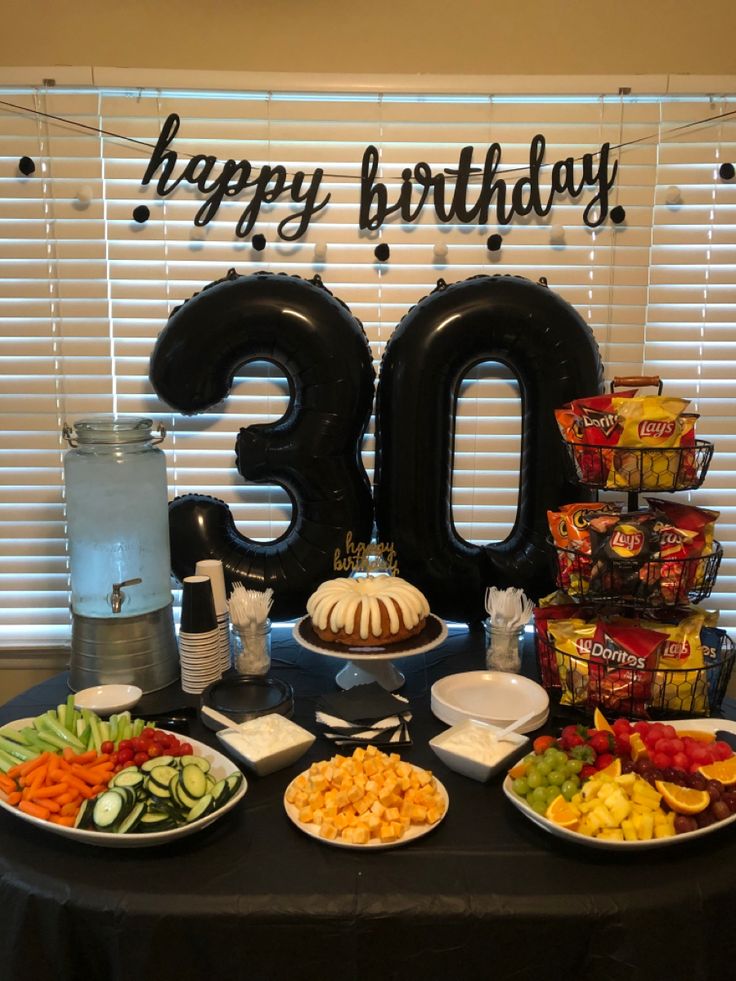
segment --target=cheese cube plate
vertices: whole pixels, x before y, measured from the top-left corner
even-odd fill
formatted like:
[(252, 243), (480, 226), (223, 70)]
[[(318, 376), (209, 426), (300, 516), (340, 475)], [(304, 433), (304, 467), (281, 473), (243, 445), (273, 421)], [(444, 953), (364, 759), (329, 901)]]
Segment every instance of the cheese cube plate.
[[(439, 820), (432, 824), (412, 824), (402, 836), (392, 841), (382, 841), (378, 838), (372, 839), (365, 843), (355, 843), (339, 838), (331, 839), (323, 837), (320, 833), (320, 826), (315, 823), (304, 823), (299, 818), (299, 806), (289, 803), (287, 799), (295, 783), (302, 776), (308, 776), (310, 771), (307, 769), (293, 780), (286, 789), (284, 796), (284, 806), (287, 816), (301, 831), (323, 843), (341, 848), (372, 850), (379, 850), (406, 845), (428, 834), (443, 821), (449, 808), (449, 798), (445, 786), (434, 776), (436, 791), (444, 802), (444, 811)], [(422, 770), (422, 768), (411, 766), (412, 770)]]

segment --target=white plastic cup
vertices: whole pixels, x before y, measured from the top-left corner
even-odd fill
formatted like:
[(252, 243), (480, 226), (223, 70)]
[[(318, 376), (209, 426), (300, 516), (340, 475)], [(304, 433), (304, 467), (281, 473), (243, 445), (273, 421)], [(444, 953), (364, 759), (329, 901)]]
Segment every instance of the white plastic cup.
[(206, 559), (197, 562), (195, 571), (197, 576), (207, 576), (210, 578), (215, 605), (215, 612), (218, 617), (223, 614), (228, 612), (228, 607), (222, 562), (215, 559)]

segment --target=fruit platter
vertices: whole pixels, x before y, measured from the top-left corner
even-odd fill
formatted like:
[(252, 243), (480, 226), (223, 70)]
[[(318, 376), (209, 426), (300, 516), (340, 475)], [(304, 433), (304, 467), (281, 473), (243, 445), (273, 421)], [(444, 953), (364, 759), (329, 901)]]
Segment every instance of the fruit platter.
[(204, 828), (234, 807), (247, 791), (246, 780), (224, 755), (193, 739), (185, 741), (125, 712), (104, 721), (90, 711), (75, 709), (72, 695), (67, 702), (37, 717), (18, 720), (0, 728), (0, 808), (43, 829), (89, 844), (117, 847), (153, 846)]
[(565, 726), (558, 736), (544, 735), (534, 740), (533, 751), (509, 769), (502, 789), (511, 803), (533, 822), (558, 837), (596, 848), (654, 848), (679, 843), (716, 831), (736, 820), (736, 756), (729, 742), (716, 735), (736, 736), (736, 724), (716, 719), (661, 722), (634, 721), (622, 717), (611, 723), (596, 709), (592, 728), (577, 724)]

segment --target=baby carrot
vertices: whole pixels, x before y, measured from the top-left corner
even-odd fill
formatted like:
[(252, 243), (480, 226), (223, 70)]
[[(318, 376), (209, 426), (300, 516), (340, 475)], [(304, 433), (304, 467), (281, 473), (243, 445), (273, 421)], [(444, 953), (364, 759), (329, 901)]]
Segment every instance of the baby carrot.
[[(35, 770), (48, 763), (51, 754), (49, 751), (45, 751), (38, 756), (21, 765), (18, 772), (22, 775), (26, 776)], [(7, 773), (11, 776), (17, 775), (11, 771), (18, 769), (14, 767)]]
[(62, 805), (60, 813), (63, 816), (70, 816), (75, 817), (79, 809), (79, 803), (77, 799), (77, 801), (69, 802)]
[(55, 815), (51, 815), (49, 819), (52, 823), (63, 826), (69, 827), (73, 827), (75, 822), (74, 817), (70, 816)]
[(7, 802), (11, 805), (15, 806), (20, 802), (22, 798), (22, 794), (19, 790), (8, 795)]
[(7, 793), (12, 793), (16, 791), (17, 787), (15, 781), (4, 774), (0, 774), (0, 789), (4, 790)]
[(43, 798), (56, 798), (68, 791), (68, 784), (64, 782), (61, 783), (53, 784), (38, 788), (31, 795), (33, 799), (37, 800)]
[(30, 815), (47, 821), (50, 818), (51, 814), (50, 810), (43, 806), (35, 804), (27, 800), (22, 800), (19, 804), (19, 809)]

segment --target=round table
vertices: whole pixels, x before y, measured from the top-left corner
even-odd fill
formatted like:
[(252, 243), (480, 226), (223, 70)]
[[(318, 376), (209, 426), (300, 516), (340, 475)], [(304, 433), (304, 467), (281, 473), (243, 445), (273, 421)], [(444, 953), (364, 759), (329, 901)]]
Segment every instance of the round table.
[[(0, 812), (0, 935), (3, 981), (81, 981), (162, 981), (205, 978), (209, 981), (303, 981), (334, 976), (342, 981), (429, 979), (577, 979), (608, 981), (731, 978), (735, 952), (729, 912), (736, 906), (736, 833), (733, 827), (691, 844), (636, 855), (615, 855), (561, 842), (522, 817), (501, 794), (499, 778), (484, 786), (447, 770), (432, 754), (426, 740), (444, 728), (428, 709), (430, 684), (443, 674), (483, 667), (483, 633), (452, 630), (443, 647), (401, 665), (414, 717), (410, 727), (414, 745), (401, 753), (410, 762), (433, 768), (451, 795), (448, 816), (432, 833), (405, 847), (371, 852), (336, 849), (308, 837), (292, 825), (281, 807), (284, 787), (309, 762), (330, 756), (331, 747), (321, 738), (296, 765), (261, 779), (252, 776), (247, 796), (233, 812), (200, 833), (155, 849), (105, 850), (70, 842)], [(334, 670), (324, 659), (299, 649), (285, 631), (274, 632), (274, 673), (290, 681), (296, 692), (296, 721), (313, 729), (316, 696), (335, 689)], [(64, 698), (67, 680), (61, 675), (26, 692), (0, 709), (0, 722), (41, 712)], [(141, 716), (192, 700), (174, 688), (144, 698)], [(195, 721), (189, 734), (215, 745), (215, 736)]]

